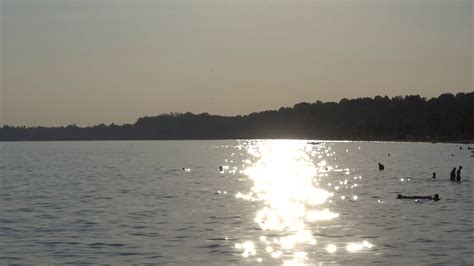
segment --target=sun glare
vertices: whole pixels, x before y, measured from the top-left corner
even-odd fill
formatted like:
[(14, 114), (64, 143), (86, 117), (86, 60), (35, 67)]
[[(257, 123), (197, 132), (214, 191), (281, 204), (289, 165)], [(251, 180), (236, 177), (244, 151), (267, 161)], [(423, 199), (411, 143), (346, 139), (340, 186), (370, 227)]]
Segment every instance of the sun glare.
[[(317, 244), (311, 225), (316, 222), (327, 221), (337, 218), (339, 214), (331, 211), (328, 207), (322, 207), (334, 194), (318, 186), (322, 174), (326, 177), (329, 166), (325, 160), (321, 160), (319, 155), (329, 150), (314, 150), (304, 141), (262, 141), (248, 146), (247, 152), (254, 158), (246, 160), (246, 168), (241, 172), (251, 180), (253, 184), (249, 191), (245, 193), (239, 192), (236, 197), (244, 200), (259, 202), (262, 207), (256, 212), (254, 220), (266, 236), (262, 235), (259, 241), (264, 245), (263, 249), (271, 258), (278, 259), (284, 257), (284, 265), (299, 265), (304, 264), (308, 257), (307, 248)], [(256, 246), (245, 242), (236, 247), (243, 250), (243, 257), (257, 255)], [(331, 246), (327, 251), (331, 252), (335, 248)]]

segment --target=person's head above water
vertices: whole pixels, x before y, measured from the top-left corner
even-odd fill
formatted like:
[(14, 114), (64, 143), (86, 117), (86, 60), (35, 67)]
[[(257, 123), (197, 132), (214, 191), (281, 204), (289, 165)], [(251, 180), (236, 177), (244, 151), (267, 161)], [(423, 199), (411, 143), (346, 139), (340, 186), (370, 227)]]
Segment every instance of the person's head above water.
[(402, 198), (403, 197), (400, 193), (399, 195), (398, 193), (397, 198)]
[(440, 198), (438, 194), (435, 194), (433, 198), (433, 200), (438, 201)]

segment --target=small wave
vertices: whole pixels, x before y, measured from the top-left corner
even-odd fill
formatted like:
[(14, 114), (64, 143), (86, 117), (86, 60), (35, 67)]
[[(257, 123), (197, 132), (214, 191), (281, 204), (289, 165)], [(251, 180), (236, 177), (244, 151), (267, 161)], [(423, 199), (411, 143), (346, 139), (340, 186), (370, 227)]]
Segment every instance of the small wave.
[(198, 246), (198, 248), (204, 248), (215, 249), (220, 248), (223, 246), (219, 244), (209, 244), (211, 245)]
[(118, 243), (107, 244), (109, 243), (95, 242), (97, 243), (92, 243), (87, 245), (87, 246), (95, 248), (100, 247), (124, 247), (127, 245)]
[(211, 216), (208, 218), (213, 219), (238, 219), (242, 218), (242, 217), (238, 215), (234, 215), (234, 216), (221, 217), (215, 216)]
[(2, 256), (1, 255), (0, 260), (22, 260), (22, 258), (7, 256)]
[(213, 241), (232, 241), (235, 239), (225, 238), (210, 238), (206, 240)]

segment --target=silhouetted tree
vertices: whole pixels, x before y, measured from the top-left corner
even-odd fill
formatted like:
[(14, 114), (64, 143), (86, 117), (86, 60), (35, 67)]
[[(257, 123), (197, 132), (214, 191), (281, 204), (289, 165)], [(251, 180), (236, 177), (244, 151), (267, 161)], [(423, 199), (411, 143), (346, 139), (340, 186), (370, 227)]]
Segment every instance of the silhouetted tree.
[(152, 117), (141, 117), (133, 124), (118, 125), (112, 124), (108, 125), (102, 124), (91, 127), (79, 127), (74, 124), (63, 127), (16, 127), (5, 125), (0, 129), (0, 141), (55, 140), (115, 140), (192, 139), (274, 138), (340, 139), (363, 140), (430, 140), (434, 141), (459, 140), (474, 140), (474, 92), (469, 93), (443, 94), (436, 98), (427, 99), (418, 95), (398, 96), (393, 98), (378, 96), (373, 98), (341, 99), (338, 103), (332, 102), (299, 103), (291, 107), (282, 107), (277, 110), (271, 110), (240, 116), (227, 117), (209, 114), (175, 113), (163, 114)]

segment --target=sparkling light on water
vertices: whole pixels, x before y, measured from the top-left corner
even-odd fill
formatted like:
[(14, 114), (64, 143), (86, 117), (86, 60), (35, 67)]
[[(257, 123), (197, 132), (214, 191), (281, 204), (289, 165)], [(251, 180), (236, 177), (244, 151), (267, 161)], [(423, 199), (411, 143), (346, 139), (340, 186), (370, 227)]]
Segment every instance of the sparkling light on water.
[(346, 250), (350, 252), (354, 252), (359, 251), (365, 248), (368, 249), (372, 248), (374, 246), (366, 240), (363, 240), (365, 241), (354, 243), (348, 243), (346, 246)]
[[(332, 243), (319, 246), (316, 237), (322, 227), (334, 226), (334, 220), (340, 218), (340, 214), (331, 210), (338, 202), (357, 203), (360, 197), (347, 190), (354, 190), (360, 185), (354, 182), (363, 176), (352, 176), (349, 182), (347, 175), (354, 171), (337, 165), (330, 165), (335, 159), (335, 152), (331, 150), (330, 145), (323, 145), (317, 146), (307, 145), (306, 141), (278, 140), (274, 141), (255, 141), (242, 146), (250, 156), (241, 160), (244, 164), (239, 172), (250, 181), (251, 186), (249, 190), (236, 193), (235, 198), (251, 202), (255, 206), (259, 206), (255, 211), (254, 222), (259, 227), (258, 234), (235, 246), (242, 251), (242, 256), (250, 259), (254, 262), (262, 262), (266, 260), (278, 260), (284, 265), (304, 265), (317, 259), (318, 252), (323, 251), (330, 254), (335, 254), (338, 250), (338, 245), (347, 252), (352, 253), (374, 247), (369, 241), (345, 243)], [(339, 194), (335, 197), (335, 193), (343, 193), (344, 189), (347, 196)]]
[(328, 253), (332, 253), (336, 252), (337, 248), (337, 246), (333, 244), (329, 244), (326, 248), (326, 249)]
[[(308, 145), (301, 141), (268, 141), (249, 146), (248, 151), (254, 158), (254, 163), (247, 162), (247, 167), (242, 172), (254, 183), (249, 192), (238, 192), (236, 198), (263, 203), (263, 207), (256, 212), (254, 220), (263, 231), (272, 234), (279, 233), (280, 236), (270, 238), (263, 236), (259, 239), (265, 246), (264, 251), (274, 259), (279, 259), (284, 256), (283, 265), (302, 265), (308, 258), (308, 254), (302, 247), (316, 245), (317, 243), (310, 225), (315, 222), (332, 220), (340, 215), (327, 208), (321, 208), (334, 194), (317, 186), (318, 182), (319, 172), (327, 172), (329, 167), (325, 159), (314, 163), (315, 152), (308, 152)], [(244, 249), (243, 256), (251, 256), (257, 254), (255, 246), (246, 242), (237, 247)]]

